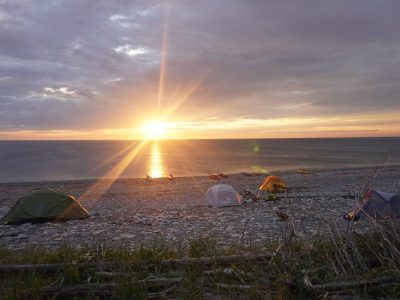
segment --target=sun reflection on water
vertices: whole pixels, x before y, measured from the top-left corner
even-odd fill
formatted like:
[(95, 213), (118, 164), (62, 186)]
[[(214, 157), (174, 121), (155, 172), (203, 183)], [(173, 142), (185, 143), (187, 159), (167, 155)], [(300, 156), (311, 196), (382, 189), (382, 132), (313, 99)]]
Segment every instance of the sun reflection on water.
[(158, 178), (161, 177), (166, 176), (165, 168), (162, 156), (162, 152), (160, 151), (160, 147), (158, 143), (157, 142), (153, 142), (151, 146), (149, 158), (147, 166), (148, 172), (149, 175), (154, 178)]

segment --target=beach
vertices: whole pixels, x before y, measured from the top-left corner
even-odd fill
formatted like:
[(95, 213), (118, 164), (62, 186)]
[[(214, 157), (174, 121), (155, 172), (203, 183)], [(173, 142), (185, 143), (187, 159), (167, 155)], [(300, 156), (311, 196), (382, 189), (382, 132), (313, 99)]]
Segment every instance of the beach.
[[(201, 204), (201, 200), (208, 188), (214, 184), (223, 183), (232, 185), (239, 193), (248, 189), (255, 191), (267, 175), (259, 174), (248, 176), (241, 174), (228, 174), (228, 178), (223, 178), (217, 181), (204, 176), (190, 177), (178, 177), (171, 181), (166, 178), (159, 178), (149, 181), (140, 178), (124, 179), (117, 179), (99, 199), (93, 195), (86, 193), (97, 180), (27, 182), (23, 183), (0, 183), (0, 217), (6, 214), (19, 197), (44, 188), (50, 188), (73, 195), (78, 199), (85, 194), (81, 204), (89, 210), (90, 218), (83, 220), (72, 220), (65, 222), (50, 222), (35, 224), (26, 223), (18, 226), (0, 225), (0, 247), (15, 250), (38, 246), (53, 248), (67, 244), (78, 247), (95, 246), (101, 243), (124, 246), (133, 249), (159, 240), (176, 246), (198, 238), (213, 238), (221, 248), (240, 243), (247, 245), (261, 245), (265, 242), (280, 241), (289, 223), (280, 220), (274, 211), (278, 209), (288, 214), (296, 237), (300, 239), (309, 239), (315, 235), (335, 229), (346, 230), (347, 223), (342, 216), (351, 209), (355, 202), (355, 196), (361, 192), (371, 174), (375, 174), (370, 186), (383, 191), (400, 193), (400, 166), (351, 168), (316, 170), (310, 170), (310, 174), (301, 174), (295, 171), (276, 172), (272, 175), (282, 176), (289, 188), (286, 194), (279, 194), (277, 202), (267, 201), (248, 202), (241, 206), (218, 208), (208, 207)], [(354, 230), (364, 231), (366, 222), (361, 221), (354, 225)], [(105, 180), (96, 186), (107, 186), (112, 182)], [(375, 175), (377, 167), (381, 170)]]

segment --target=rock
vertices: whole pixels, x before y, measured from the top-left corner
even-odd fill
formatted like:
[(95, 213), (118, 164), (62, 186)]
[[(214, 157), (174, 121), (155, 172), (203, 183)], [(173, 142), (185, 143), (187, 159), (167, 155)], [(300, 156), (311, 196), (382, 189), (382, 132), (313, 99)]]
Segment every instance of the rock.
[[(273, 206), (281, 206), (286, 213), (294, 216), (296, 234), (303, 239), (311, 238), (313, 234), (328, 230), (320, 224), (326, 224), (341, 217), (343, 213), (353, 207), (353, 202), (342, 198), (343, 191), (337, 192), (338, 186), (347, 191), (357, 190), (362, 179), (351, 176), (338, 180), (332, 171), (327, 170), (314, 174), (312, 186), (301, 177), (291, 176), (289, 172), (284, 176), (293, 189), (288, 191), (287, 198), (275, 203), (261, 201), (236, 207), (218, 208), (211, 208), (199, 205), (198, 201), (209, 186), (209, 182), (200, 178), (194, 183), (188, 178), (181, 178), (172, 186), (162, 180), (156, 181), (149, 185), (143, 185), (144, 180), (134, 179), (116, 180), (107, 192), (96, 203), (88, 201), (84, 203), (91, 211), (92, 218), (60, 223), (30, 224), (26, 223), (19, 226), (0, 226), (0, 247), (13, 248), (41, 244), (51, 248), (67, 242), (76, 245), (94, 245), (101, 239), (112, 243), (118, 241), (128, 242), (130, 247), (161, 238), (173, 243), (199, 237), (218, 238), (217, 243), (222, 247), (241, 240), (242, 232), (247, 219), (245, 235), (246, 242), (259, 243), (280, 238), (286, 227), (276, 220)], [(22, 184), (0, 184), (0, 212), (6, 212), (21, 195), (45, 184), (34, 183)], [(53, 182), (52, 186), (66, 191), (70, 190), (77, 195), (83, 194), (91, 182)], [(257, 188), (258, 183), (254, 178), (244, 179), (240, 176), (230, 176), (227, 180), (238, 190)], [(396, 186), (400, 172), (399, 167), (389, 173), (385, 173), (377, 179), (376, 186)], [(339, 221), (337, 225), (345, 227), (345, 223)], [(368, 230), (368, 226), (364, 226), (359, 230)], [(360, 174), (365, 174), (365, 170), (359, 170)], [(400, 192), (400, 187), (392, 192)], [(169, 192), (159, 192), (168, 188)]]
[(120, 237), (126, 239), (132, 239), (136, 237), (136, 235), (132, 234), (121, 234)]

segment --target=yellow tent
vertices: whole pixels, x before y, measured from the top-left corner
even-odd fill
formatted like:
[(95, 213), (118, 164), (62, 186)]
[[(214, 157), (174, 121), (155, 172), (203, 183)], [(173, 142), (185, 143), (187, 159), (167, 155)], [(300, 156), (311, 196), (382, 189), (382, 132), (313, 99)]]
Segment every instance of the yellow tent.
[(259, 188), (260, 190), (272, 192), (285, 191), (287, 188), (287, 186), (285, 182), (280, 177), (274, 176), (270, 176), (266, 178), (265, 178), (263, 183)]

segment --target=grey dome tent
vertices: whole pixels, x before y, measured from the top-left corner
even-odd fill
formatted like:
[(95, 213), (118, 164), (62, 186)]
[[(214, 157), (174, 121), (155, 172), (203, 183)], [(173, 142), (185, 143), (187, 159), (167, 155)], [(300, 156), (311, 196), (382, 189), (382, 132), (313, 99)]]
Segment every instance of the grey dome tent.
[(373, 189), (371, 189), (365, 196), (363, 200), (356, 203), (351, 212), (345, 215), (344, 219), (357, 221), (364, 215), (366, 214), (371, 217), (377, 219), (392, 218), (390, 219), (400, 218), (400, 195), (389, 193), (383, 192)]
[(65, 221), (63, 220), (83, 219), (89, 216), (87, 211), (73, 196), (52, 190), (46, 189), (47, 190), (42, 190), (20, 198), (7, 214), (0, 219), (0, 224), (18, 224), (26, 222)]
[(243, 201), (242, 197), (236, 192), (232, 186), (225, 184), (216, 184), (209, 188), (202, 200), (203, 204), (210, 206), (218, 207), (231, 206), (242, 205)]

